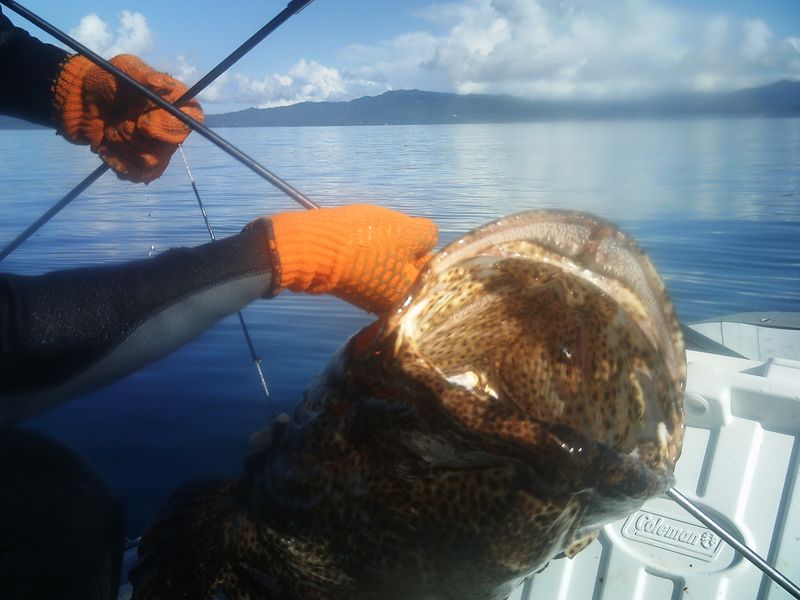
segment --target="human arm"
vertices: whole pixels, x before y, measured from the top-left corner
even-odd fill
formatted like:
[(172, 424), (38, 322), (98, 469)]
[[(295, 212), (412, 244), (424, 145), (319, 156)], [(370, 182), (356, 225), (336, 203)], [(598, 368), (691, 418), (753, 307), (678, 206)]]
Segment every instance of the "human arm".
[(2, 12), (0, 7), (0, 113), (15, 116), (31, 122), (49, 127), (55, 127), (56, 123), (52, 100), (52, 87), (55, 79), (68, 55), (65, 51), (50, 44), (44, 43), (30, 35), (24, 30), (15, 26)]
[[(84, 56), (72, 55), (52, 45), (43, 43), (12, 24), (0, 10), (0, 113), (12, 115), (38, 124), (53, 127), (66, 139), (75, 144), (88, 145), (123, 179), (135, 182), (151, 182), (162, 175), (178, 145), (191, 133), (188, 127)], [(174, 104), (188, 89), (182, 83), (165, 73), (158, 72), (133, 55), (120, 55), (109, 60), (113, 65), (169, 102)], [(198, 101), (192, 99), (183, 104), (181, 110), (194, 119), (202, 122), (204, 117)]]
[(260, 223), (232, 237), (193, 248), (173, 249), (151, 258), (122, 264), (64, 270), (37, 276), (1, 275), (0, 283), (0, 423), (17, 420), (120, 378), (169, 353), (204, 331), (216, 322), (265, 294), (270, 287), (271, 277), (265, 225)]
[(218, 321), (260, 297), (269, 297), (286, 288), (300, 292), (333, 294), (371, 312), (382, 312), (401, 300), (436, 241), (436, 227), (431, 221), (412, 217), (373, 205), (357, 205), (308, 211), (283, 213), (253, 222), (238, 235), (195, 248), (170, 250), (156, 257), (118, 265), (74, 269), (37, 276), (0, 275), (0, 424), (20, 419), (126, 375), (176, 349)]

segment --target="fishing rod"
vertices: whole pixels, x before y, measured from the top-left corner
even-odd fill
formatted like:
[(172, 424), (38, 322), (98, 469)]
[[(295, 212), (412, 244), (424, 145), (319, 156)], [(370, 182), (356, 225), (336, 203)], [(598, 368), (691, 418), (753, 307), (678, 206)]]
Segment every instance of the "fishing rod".
[(792, 597), (800, 599), (800, 588), (779, 571), (768, 563), (748, 546), (737, 539), (722, 526), (676, 489), (671, 487), (665, 494), (677, 503), (690, 514), (718, 535), (737, 552), (749, 561), (776, 583), (788, 592)]
[[(298, 13), (314, 0), (291, 0), (283, 10), (229, 55), (195, 84), (172, 105), (156, 94), (65, 33), (13, 0), (0, 0), (0, 3), (48, 33), (77, 52), (83, 55), (136, 90), (245, 165), (305, 208), (319, 208), (316, 204), (289, 184), (228, 142), (177, 108), (195, 96), (292, 16)], [(103, 163), (67, 194), (0, 251), (0, 262), (4, 259), (73, 200), (90, 186), (111, 167)]]
[[(237, 310), (237, 315), (253, 362), (257, 370), (262, 389), (269, 403), (270, 400), (270, 394), (261, 365), (262, 360), (257, 354), (241, 310)], [(216, 236), (211, 225), (194, 178), (183, 150), (182, 145), (178, 146), (185, 167), (196, 199), (205, 223), (206, 229), (213, 243), (216, 241)]]

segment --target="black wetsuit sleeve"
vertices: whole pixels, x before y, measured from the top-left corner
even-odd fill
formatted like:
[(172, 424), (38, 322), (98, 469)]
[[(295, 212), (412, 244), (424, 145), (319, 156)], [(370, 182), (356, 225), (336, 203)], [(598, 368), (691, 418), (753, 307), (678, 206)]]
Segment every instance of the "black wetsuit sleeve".
[(15, 26), (3, 13), (0, 7), (0, 113), (17, 117), (49, 127), (55, 127), (55, 115), (53, 105), (53, 84), (62, 64), (68, 56), (67, 52), (50, 44), (44, 43), (30, 35), (24, 30)]
[(119, 265), (81, 268), (54, 272), (38, 276), (0, 275), (0, 423), (16, 420), (121, 377), (170, 352), (221, 319), (267, 293), (272, 280), (267, 249), (267, 220), (257, 220), (236, 236), (194, 248), (173, 249), (155, 257)]

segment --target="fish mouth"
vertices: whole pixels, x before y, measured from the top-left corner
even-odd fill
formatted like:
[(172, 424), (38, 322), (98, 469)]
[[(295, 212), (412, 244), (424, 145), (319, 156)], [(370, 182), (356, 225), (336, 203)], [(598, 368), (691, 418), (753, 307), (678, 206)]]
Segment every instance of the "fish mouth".
[(585, 213), (550, 210), (520, 213), (490, 223), (453, 242), (437, 253), (417, 280), (404, 304), (387, 320), (385, 331), (394, 331), (395, 356), (406, 355), (436, 375), (446, 390), (440, 394), (443, 409), (469, 428), (534, 447), (541, 439), (532, 433), (543, 424), (579, 434), (579, 438), (645, 462), (649, 467), (670, 470), (679, 456), (683, 434), (682, 392), (686, 369), (681, 331), (662, 279), (640, 247), (611, 223)]

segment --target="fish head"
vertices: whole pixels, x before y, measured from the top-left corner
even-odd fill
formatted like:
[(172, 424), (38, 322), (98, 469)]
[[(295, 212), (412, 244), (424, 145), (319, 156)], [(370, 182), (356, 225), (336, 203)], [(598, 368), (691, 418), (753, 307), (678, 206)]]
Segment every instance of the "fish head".
[[(625, 516), (670, 487), (683, 438), (682, 396), (686, 367), (680, 327), (663, 282), (641, 248), (611, 223), (587, 214), (561, 211), (535, 211), (509, 216), (479, 228), (446, 246), (427, 263), (402, 304), (348, 340), (306, 390), (292, 417), (275, 421), (246, 465), (255, 506), (263, 506), (263, 518), (286, 539), (303, 541), (288, 547), (279, 563), (293, 562), (303, 581), (322, 573), (327, 581), (347, 581), (353, 596), (384, 598), (434, 597), (507, 598), (516, 584), (561, 553), (572, 556), (589, 543), (604, 524)], [(318, 569), (321, 560), (331, 561), (329, 570)]]
[(399, 308), (351, 341), (350, 353), (370, 361), (368, 372), (375, 397), (398, 381), (413, 381), (398, 394), (420, 417), (416, 427), (429, 433), (413, 436), (419, 452), (424, 453), (425, 440), (457, 439), (460, 448), (527, 465), (550, 492), (572, 497), (583, 495), (581, 527), (596, 526), (633, 511), (647, 498), (661, 493), (671, 486), (674, 463), (679, 458), (684, 430), (682, 400), (686, 371), (684, 346), (678, 321), (661, 276), (636, 242), (609, 222), (585, 213), (549, 210), (520, 213), (490, 223), (451, 243), (433, 257)]

